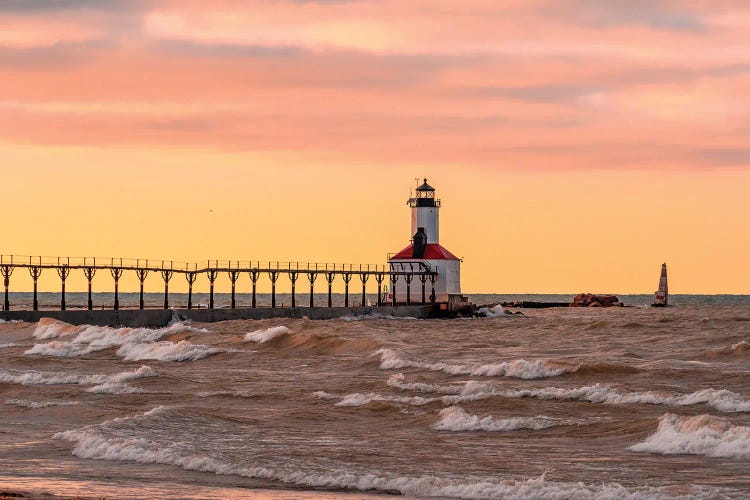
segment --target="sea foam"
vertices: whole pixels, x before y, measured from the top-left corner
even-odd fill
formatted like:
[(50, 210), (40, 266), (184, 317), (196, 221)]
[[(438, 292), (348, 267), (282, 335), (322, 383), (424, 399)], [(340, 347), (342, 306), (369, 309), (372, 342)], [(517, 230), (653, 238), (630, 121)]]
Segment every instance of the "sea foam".
[(410, 383), (405, 382), (402, 373), (388, 379), (387, 385), (403, 390), (414, 390), (439, 394), (449, 394), (440, 398), (443, 403), (452, 405), (494, 397), (515, 398), (533, 398), (545, 400), (576, 400), (615, 405), (630, 404), (641, 404), (679, 406), (691, 406), (703, 403), (723, 412), (750, 412), (750, 401), (739, 394), (728, 390), (704, 389), (686, 394), (670, 393), (659, 391), (638, 391), (626, 392), (601, 384), (570, 388), (556, 387), (552, 386), (539, 388), (517, 389), (499, 389), (488, 383), (477, 381), (468, 381), (463, 386)]
[(444, 385), (413, 382), (404, 382), (405, 377), (401, 372), (390, 376), (387, 381), (388, 386), (403, 390), (407, 390), (425, 393), (452, 394), (460, 394), (464, 389), (464, 384)]
[(435, 402), (439, 398), (407, 397), (380, 395), (375, 393), (360, 394), (362, 393), (345, 394), (335, 406), (344, 407), (356, 407), (363, 406), (372, 402), (391, 402), (415, 406), (419, 406)]
[(62, 336), (71, 335), (80, 331), (85, 327), (76, 326), (51, 318), (40, 318), (40, 319), (33, 333), (33, 337), (42, 340), (61, 337)]
[(375, 355), (379, 355), (381, 359), (380, 368), (386, 370), (390, 369), (417, 368), (432, 371), (441, 371), (453, 375), (466, 375), (492, 377), (500, 376), (527, 379), (534, 379), (552, 377), (574, 372), (580, 368), (582, 364), (572, 364), (541, 359), (530, 360), (519, 359), (497, 363), (480, 365), (454, 364), (442, 362), (423, 361), (406, 359), (391, 349), (384, 348), (376, 351)]
[(177, 342), (162, 341), (158, 342), (138, 344), (134, 343), (128, 343), (123, 345), (116, 351), (116, 355), (120, 356), (127, 361), (145, 360), (176, 361), (196, 360), (201, 359), (213, 354), (222, 352), (225, 350), (217, 348), (196, 344), (192, 344), (184, 339)]
[(750, 458), (750, 427), (734, 425), (726, 419), (706, 414), (689, 417), (684, 417), (669, 413), (660, 418), (657, 431), (642, 442), (628, 448), (633, 451), (663, 454), (680, 454), (703, 455), (711, 457), (738, 458), (745, 459)]
[(14, 343), (10, 342), (12, 343), (6, 343), (0, 344), (0, 349), (10, 348), (17, 347), (22, 347), (26, 345), (24, 344), (18, 343)]
[(511, 316), (511, 314), (506, 312), (501, 305), (498, 304), (491, 308), (485, 307), (480, 308), (477, 313), (482, 316), (491, 318)]
[(579, 426), (611, 421), (607, 418), (596, 417), (576, 418), (558, 418), (540, 415), (532, 417), (513, 417), (498, 419), (488, 416), (482, 418), (468, 413), (458, 406), (453, 406), (440, 411), (440, 420), (434, 425), (432, 429), (450, 431), (470, 431), (505, 432), (524, 429), (535, 430), (541, 430), (557, 426)]
[(174, 322), (166, 327), (157, 329), (141, 328), (115, 328), (86, 325), (76, 327), (57, 321), (40, 322), (34, 337), (45, 339), (76, 335), (70, 340), (53, 340), (49, 342), (36, 344), (24, 353), (28, 355), (40, 355), (58, 357), (76, 357), (114, 347), (119, 347), (115, 354), (127, 360), (141, 360), (150, 359), (164, 361), (181, 361), (199, 359), (224, 350), (202, 345), (194, 345), (185, 340), (177, 342), (156, 342), (166, 335), (183, 332), (208, 332), (204, 329), (198, 329), (181, 322)]
[(150, 367), (144, 365), (135, 370), (122, 372), (110, 375), (97, 375), (57, 372), (48, 372), (31, 370), (25, 371), (0, 369), (0, 382), (9, 383), (14, 383), (24, 385), (69, 385), (73, 384), (82, 385), (91, 385), (104, 384), (110, 382), (124, 382), (157, 375)]
[(10, 405), (33, 409), (45, 408), (50, 407), (59, 407), (74, 406), (80, 403), (76, 401), (69, 402), (53, 401), (34, 401), (22, 399), (7, 399), (5, 402), (6, 405)]

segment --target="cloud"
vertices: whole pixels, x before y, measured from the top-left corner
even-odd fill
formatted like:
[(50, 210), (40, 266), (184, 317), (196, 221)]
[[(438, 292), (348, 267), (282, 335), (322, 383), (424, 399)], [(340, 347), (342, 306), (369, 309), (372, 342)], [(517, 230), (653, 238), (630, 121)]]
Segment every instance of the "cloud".
[(609, 0), (605, 2), (594, 0), (575, 0), (564, 4), (557, 2), (547, 3), (545, 11), (585, 26), (600, 28), (609, 28), (621, 26), (642, 26), (659, 30), (700, 31), (706, 29), (706, 23), (700, 12), (692, 11), (686, 1), (678, 3), (656, 0)]
[(367, 160), (433, 162), (548, 168), (637, 168), (688, 165), (711, 169), (748, 163), (743, 146), (750, 141), (750, 105), (744, 97), (750, 81), (750, 63), (746, 48), (746, 26), (729, 0), (713, 7), (697, 2), (600, 2), (577, 0), (562, 7), (552, 0), (495, 2), (434, 0), (428, 4), (407, 0), (372, 0), (324, 2), (216, 0), (208, 10), (202, 1), (4, 2), (0, 14), (16, 31), (0, 33), (0, 108), (4, 114), (0, 134), (5, 142), (94, 145), (198, 145), (211, 148), (308, 152), (359, 162)]
[(24, 12), (32, 14), (47, 11), (56, 11), (89, 9), (102, 10), (106, 11), (116, 9), (134, 8), (145, 2), (137, 0), (35, 0), (3, 0), (0, 4), (0, 12), (24, 13)]
[(745, 167), (750, 167), (750, 148), (704, 148), (694, 150), (693, 155), (696, 160), (705, 166), (730, 167), (734, 167), (738, 166)]

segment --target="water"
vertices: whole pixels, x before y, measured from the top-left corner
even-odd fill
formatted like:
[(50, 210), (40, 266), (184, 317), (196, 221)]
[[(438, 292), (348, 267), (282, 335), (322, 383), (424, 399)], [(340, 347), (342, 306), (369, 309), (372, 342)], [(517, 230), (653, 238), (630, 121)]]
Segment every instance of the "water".
[[(750, 295), (690, 295), (670, 294), (670, 304), (681, 306), (720, 305), (750, 305)], [(471, 294), (470, 299), (477, 304), (484, 304), (502, 302), (525, 301), (570, 302), (575, 294)], [(9, 297), (12, 310), (32, 309), (33, 292), (10, 292)], [(39, 308), (42, 310), (59, 310), (62, 295), (58, 292), (38, 292)], [(66, 292), (66, 309), (85, 309), (87, 305), (87, 294), (83, 292)], [(93, 308), (98, 309), (112, 309), (114, 301), (114, 294), (110, 292), (97, 292), (92, 294)], [(654, 299), (653, 294), (617, 294), (626, 305), (650, 305)], [(139, 293), (119, 292), (120, 309), (139, 308)], [(144, 304), (146, 308), (162, 308), (164, 303), (164, 293), (144, 293)], [(188, 294), (171, 292), (169, 296), (169, 307), (187, 308)], [(231, 304), (231, 293), (214, 293), (215, 308), (229, 308)], [(361, 287), (351, 286), (348, 305), (353, 306), (362, 306)], [(252, 295), (245, 293), (236, 293), (236, 307), (250, 307), (252, 303)], [(209, 301), (209, 295), (205, 293), (193, 293), (193, 306), (206, 308)], [(281, 292), (276, 294), (277, 307), (291, 307), (291, 293)], [(270, 307), (272, 302), (270, 293), (257, 293), (256, 298), (257, 307)], [(309, 293), (298, 292), (296, 294), (296, 306), (309, 306)], [(327, 293), (314, 293), (314, 306), (327, 306)], [(332, 306), (344, 306), (345, 298), (344, 293), (332, 293)], [(365, 303), (377, 304), (377, 293), (367, 293)]]
[[(381, 498), (395, 493), (413, 497), (480, 498), (746, 498), (750, 493), (750, 302), (747, 297), (692, 298), (677, 296), (673, 308), (560, 309), (526, 310), (522, 316), (450, 320), (399, 320), (350, 318), (327, 321), (292, 320), (236, 321), (207, 324), (174, 324), (159, 330), (74, 327), (55, 322), (0, 324), (0, 488), (121, 498)], [(625, 303), (648, 303), (645, 299), (625, 298)]]

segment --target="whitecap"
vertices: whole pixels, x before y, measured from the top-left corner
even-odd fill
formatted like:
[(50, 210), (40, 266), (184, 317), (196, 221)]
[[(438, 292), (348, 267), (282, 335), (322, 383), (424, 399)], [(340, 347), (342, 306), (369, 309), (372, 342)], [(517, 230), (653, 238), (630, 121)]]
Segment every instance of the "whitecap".
[(338, 397), (329, 393), (325, 391), (314, 391), (313, 396), (317, 399), (323, 399), (325, 400), (338, 399)]
[(391, 402), (419, 406), (431, 403), (439, 400), (438, 398), (410, 397), (390, 396), (373, 393), (362, 394), (360, 393), (354, 393), (343, 396), (335, 406), (344, 407), (356, 407), (363, 406), (372, 402)]
[(723, 412), (750, 412), (750, 401), (739, 394), (728, 390), (704, 389), (687, 394), (671, 393), (659, 391), (639, 391), (625, 392), (603, 384), (570, 388), (566, 388), (550, 386), (539, 388), (517, 389), (498, 389), (487, 383), (473, 380), (465, 383), (457, 394), (457, 385), (439, 385), (406, 383), (402, 374), (398, 374), (387, 381), (389, 386), (403, 390), (412, 390), (440, 394), (451, 394), (441, 398), (444, 404), (452, 405), (494, 397), (517, 398), (534, 398), (544, 400), (576, 400), (615, 405), (630, 404), (641, 404), (679, 406), (691, 406), (703, 403)]
[(27, 408), (35, 409), (51, 407), (62, 407), (78, 405), (80, 403), (76, 401), (69, 402), (55, 401), (34, 401), (22, 399), (6, 399), (5, 404)]
[[(179, 466), (187, 470), (270, 480), (310, 488), (328, 488), (367, 491), (375, 490), (419, 497), (443, 497), (467, 499), (483, 499), (506, 498), (535, 499), (541, 498), (556, 499), (570, 498), (599, 499), (675, 498), (670, 487), (643, 487), (627, 488), (617, 483), (589, 484), (574, 482), (547, 481), (545, 475), (534, 478), (473, 477), (469, 481), (429, 475), (415, 477), (333, 468), (320, 470), (309, 467), (275, 467), (266, 460), (261, 463), (231, 463), (206, 455), (182, 452), (171, 445), (166, 445), (147, 439), (135, 437), (115, 437), (107, 435), (108, 430), (122, 421), (148, 418), (166, 410), (162, 407), (158, 407), (144, 414), (110, 420), (101, 424), (57, 433), (53, 438), (73, 443), (72, 454), (80, 458), (125, 461), (147, 464), (159, 464)], [(688, 486), (683, 494), (715, 497), (732, 490), (702, 486)]]
[(750, 459), (750, 427), (734, 425), (726, 419), (706, 414), (689, 417), (684, 417), (669, 413), (660, 418), (657, 430), (644, 441), (629, 447), (631, 451), (665, 454), (680, 454), (703, 455), (711, 457), (737, 458)]
[(129, 361), (147, 360), (174, 361), (196, 360), (201, 359), (213, 354), (223, 352), (223, 349), (197, 344), (192, 344), (184, 339), (178, 342), (161, 341), (159, 342), (141, 344), (131, 343), (124, 344), (116, 351), (116, 355), (123, 357), (124, 360)]
[(122, 382), (134, 380), (145, 377), (151, 377), (157, 374), (149, 367), (144, 365), (135, 370), (116, 373), (111, 375), (97, 375), (83, 374), (60, 372), (48, 372), (32, 370), (23, 371), (19, 370), (0, 369), (0, 382), (9, 383), (14, 383), (24, 385), (69, 385), (73, 384), (82, 385), (90, 385), (103, 384), (109, 382)]
[(206, 346), (194, 346), (186, 341), (176, 343), (168, 342), (155, 343), (166, 335), (182, 332), (209, 332), (205, 329), (197, 329), (184, 322), (172, 322), (167, 327), (155, 329), (143, 328), (116, 328), (87, 325), (76, 327), (57, 321), (43, 323), (41, 321), (34, 336), (45, 339), (76, 334), (70, 341), (58, 340), (36, 344), (24, 352), (28, 355), (40, 355), (58, 357), (76, 357), (114, 347), (119, 347), (117, 354), (129, 360), (156, 359), (166, 361), (181, 361), (191, 359), (198, 359), (220, 351)]
[(112, 381), (108, 381), (104, 383), (87, 388), (86, 392), (98, 394), (120, 394), (143, 393), (147, 392), (147, 391), (123, 382)]
[(76, 333), (82, 329), (82, 327), (78, 327), (52, 318), (41, 318), (37, 324), (32, 335), (35, 338), (42, 340), (61, 337), (62, 336), (71, 335)]
[(454, 384), (456, 385), (445, 385), (408, 382), (404, 382), (405, 378), (401, 372), (390, 376), (386, 382), (388, 386), (404, 390), (409, 390), (418, 392), (429, 393), (454, 394), (459, 394), (464, 390), (464, 385)]
[(502, 305), (498, 304), (491, 308), (485, 307), (480, 308), (477, 312), (478, 315), (490, 318), (502, 317), (509, 316), (513, 315), (509, 313), (503, 309)]
[(571, 418), (558, 418), (540, 415), (532, 417), (521, 416), (498, 419), (488, 416), (482, 418), (468, 413), (458, 406), (451, 406), (440, 411), (440, 420), (432, 426), (435, 430), (458, 431), (505, 432), (523, 429), (536, 430), (541, 430), (557, 426), (580, 426), (611, 421), (611, 419), (599, 417)]
[(286, 326), (281, 325), (247, 333), (244, 337), (244, 340), (259, 343), (264, 343), (291, 332)]
[(541, 359), (528, 360), (524, 359), (518, 359), (498, 363), (478, 365), (456, 364), (441, 362), (411, 360), (401, 357), (395, 350), (384, 348), (376, 351), (374, 355), (379, 355), (381, 359), (380, 368), (384, 370), (408, 368), (417, 368), (432, 371), (440, 371), (453, 375), (465, 375), (495, 377), (501, 376), (528, 379), (533, 379), (553, 377), (577, 371), (582, 364), (569, 364)]
[(15, 343), (11, 343), (13, 342), (9, 343), (6, 343), (0, 344), (0, 349), (10, 348), (17, 347), (22, 347), (26, 345), (27, 344)]

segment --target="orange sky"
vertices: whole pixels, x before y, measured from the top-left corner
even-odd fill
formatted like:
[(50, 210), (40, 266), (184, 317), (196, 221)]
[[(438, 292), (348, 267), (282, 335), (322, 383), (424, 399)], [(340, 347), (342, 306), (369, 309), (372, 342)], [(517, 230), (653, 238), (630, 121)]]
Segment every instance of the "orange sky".
[[(750, 50), (750, 8), (742, 1), (454, 1), (212, 1), (183, 1), (93, 0), (11, 0), (0, 2), (0, 191), (2, 222), (0, 253), (200, 259), (270, 259), (378, 263), (408, 243), (410, 218), (405, 202), (416, 177), (427, 176), (443, 200), (441, 236), (444, 246), (463, 258), (464, 292), (653, 292), (662, 260), (669, 263), (671, 290), (677, 293), (750, 293), (750, 224), (747, 196), (750, 185)], [(57, 279), (50, 272), (42, 278), (42, 289), (58, 289)], [(13, 275), (15, 288), (30, 288), (30, 277)], [(110, 290), (112, 281), (97, 276), (95, 289)], [(72, 277), (70, 288), (83, 288), (82, 277)], [(146, 283), (156, 292), (162, 287), (155, 277)], [(171, 289), (185, 288), (178, 279)]]

